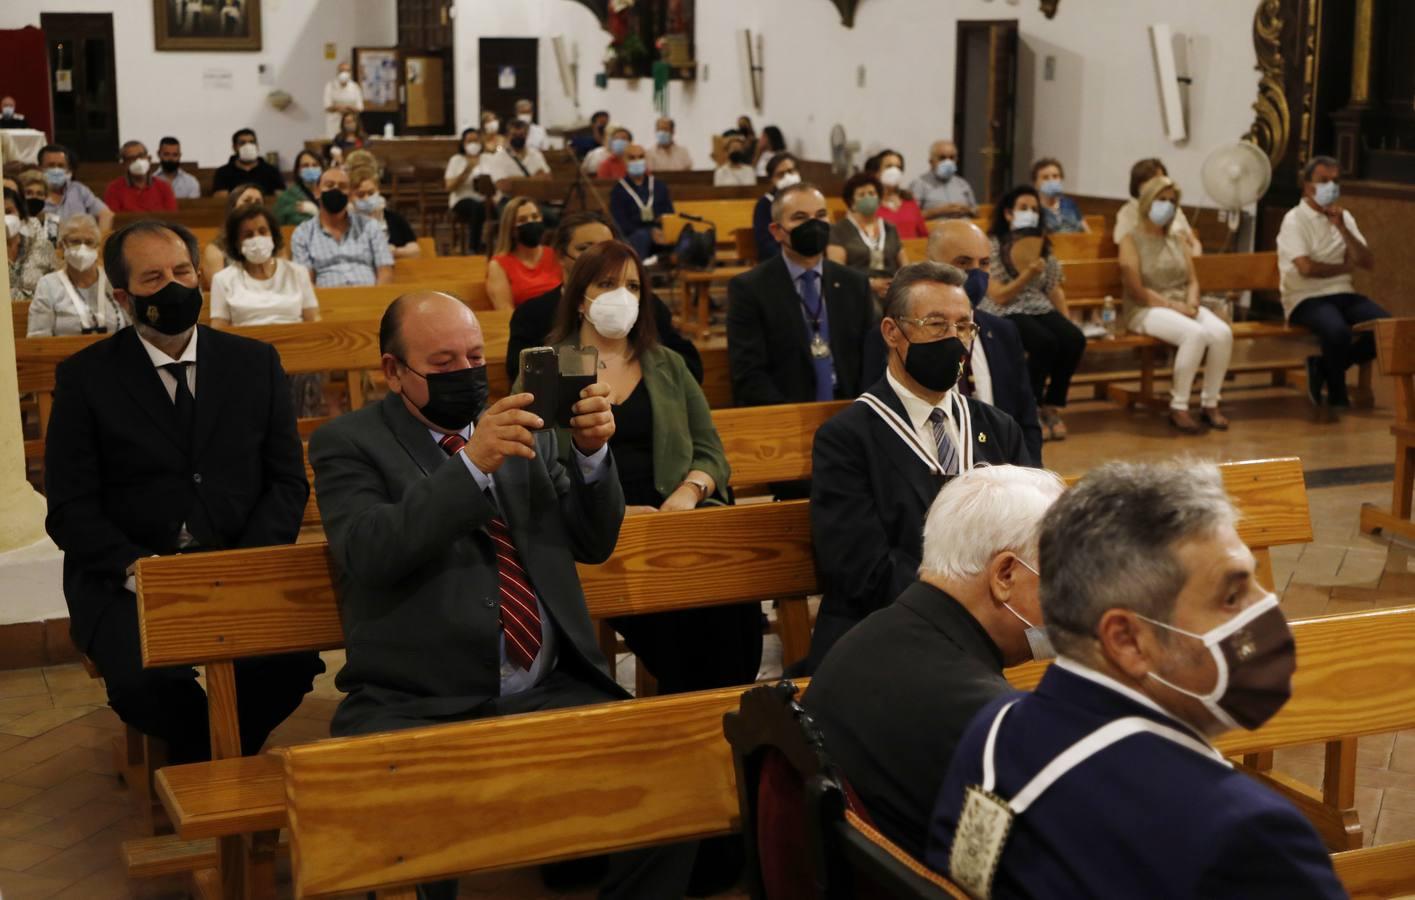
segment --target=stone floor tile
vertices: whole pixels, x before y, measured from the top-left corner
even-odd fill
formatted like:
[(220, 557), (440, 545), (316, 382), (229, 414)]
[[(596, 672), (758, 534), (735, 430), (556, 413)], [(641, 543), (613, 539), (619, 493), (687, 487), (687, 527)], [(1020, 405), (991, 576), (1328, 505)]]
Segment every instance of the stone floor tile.
[(1330, 589), (1306, 584), (1289, 583), (1281, 594), (1281, 604), (1288, 619), (1299, 619), (1325, 615), (1330, 597)]
[(1375, 843), (1379, 845), (1415, 839), (1415, 812), (1410, 812), (1391, 809), (1383, 810), (1378, 821), (1375, 833)]
[(88, 803), (65, 814), (42, 824), (18, 836), (23, 840), (60, 849), (66, 849), (90, 837), (116, 822), (132, 815), (131, 806), (126, 800)]
[(133, 885), (129, 880), (125, 869), (120, 863), (93, 872), (56, 893), (48, 900), (129, 900), (134, 896)]
[(27, 695), (0, 699), (0, 716), (21, 716), (38, 710), (51, 709), (53, 705), (49, 694), (46, 692), (41, 694)]
[(1368, 584), (1375, 586), (1384, 573), (1387, 554), (1384, 550), (1368, 550), (1348, 549), (1336, 574), (1337, 582), (1344, 584)]
[(1364, 736), (1358, 740), (1358, 764), (1374, 768), (1388, 768), (1396, 737), (1394, 734)]
[(74, 747), (8, 778), (9, 783), (44, 789), (50, 788), (67, 780), (74, 775), (83, 772), (91, 771), (96, 761), (95, 756), (103, 752), (84, 747)]
[(3, 891), (4, 900), (49, 900), (60, 890), (66, 887), (69, 882), (63, 879), (41, 877), (26, 873), (0, 869), (0, 891)]
[(122, 732), (124, 726), (115, 712), (106, 707), (95, 709), (79, 719), (75, 720), (75, 724), (112, 731)]
[[(28, 870), (61, 852), (55, 848), (14, 838), (0, 838), (0, 868), (23, 872)], [(37, 872), (33, 874), (45, 875)]]
[[(52, 820), (42, 815), (21, 814), (6, 810), (0, 817), (0, 837), (17, 837), (38, 827)], [(0, 885), (2, 891), (4, 885)]]
[(1382, 808), (1415, 814), (1415, 790), (1396, 787), (1385, 788), (1385, 795)]
[(21, 669), (17, 670), (0, 671), (0, 699), (48, 694), (48, 689), (41, 671), (37, 669)]
[(1363, 844), (1368, 846), (1372, 843), (1382, 806), (1384, 790), (1379, 788), (1358, 785), (1355, 790), (1355, 806), (1363, 832)]
[(81, 664), (75, 663), (66, 665), (45, 667), (42, 671), (51, 693), (58, 693), (87, 687), (93, 685), (103, 686), (102, 680), (92, 678)]
[(56, 708), (38, 710), (23, 716), (0, 727), (6, 733), (27, 736), (39, 736), (67, 722), (73, 721), (90, 711), (92, 707), (70, 707), (62, 709)]
[(1306, 546), (1292, 576), (1292, 582), (1319, 585), (1328, 585), (1337, 583), (1337, 573), (1348, 548), (1344, 546), (1312, 543)]
[[(61, 784), (43, 791), (0, 783), (0, 793), (6, 788), (31, 792), (25, 799), (11, 805), (17, 812), (58, 817), (97, 799), (122, 799), (126, 796), (120, 782), (114, 777), (82, 772)], [(2, 798), (0, 805), (4, 805)]]
[(71, 690), (54, 692), (51, 696), (54, 707), (59, 708), (84, 707), (86, 713), (108, 702), (106, 690), (101, 683), (96, 682)]
[[(5, 782), (0, 782), (0, 809), (9, 808), (13, 810), (17, 805), (25, 802), (43, 792), (39, 789), (16, 785)], [(44, 814), (41, 809), (34, 814)], [(16, 810), (20, 812), (29, 812), (26, 810)]]

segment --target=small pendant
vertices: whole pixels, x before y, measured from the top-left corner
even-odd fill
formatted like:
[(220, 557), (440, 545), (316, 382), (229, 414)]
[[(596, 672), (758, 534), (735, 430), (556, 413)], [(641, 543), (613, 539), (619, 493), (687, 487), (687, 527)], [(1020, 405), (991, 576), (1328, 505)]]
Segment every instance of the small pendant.
[(646, 223), (650, 223), (654, 221), (655, 215), (652, 205), (641, 208), (641, 222)]
[(818, 332), (817, 333), (813, 335), (810, 345), (810, 350), (811, 354), (814, 359), (828, 359), (831, 355), (830, 347)]

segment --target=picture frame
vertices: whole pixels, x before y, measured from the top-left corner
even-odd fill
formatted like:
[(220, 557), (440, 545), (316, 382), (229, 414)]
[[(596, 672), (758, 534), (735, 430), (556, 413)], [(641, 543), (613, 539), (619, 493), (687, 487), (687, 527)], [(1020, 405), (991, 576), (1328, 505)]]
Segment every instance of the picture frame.
[(261, 0), (153, 0), (155, 50), (160, 51), (258, 51), (262, 49), (261, 14)]

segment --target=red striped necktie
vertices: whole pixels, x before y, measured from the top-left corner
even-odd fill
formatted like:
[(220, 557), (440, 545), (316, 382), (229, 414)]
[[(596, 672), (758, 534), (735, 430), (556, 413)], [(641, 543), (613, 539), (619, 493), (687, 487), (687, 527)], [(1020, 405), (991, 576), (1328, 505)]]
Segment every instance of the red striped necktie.
[[(542, 639), (542, 626), (535, 593), (531, 588), (507, 525), (501, 517), (494, 517), (487, 523), (486, 530), (492, 540), (496, 557), (500, 599), (500, 617), (505, 639), (505, 650), (508, 659), (519, 668), (529, 671), (540, 650)], [(465, 446), (466, 440), (457, 434), (448, 434), (439, 441), (439, 445), (449, 456), (454, 455)]]

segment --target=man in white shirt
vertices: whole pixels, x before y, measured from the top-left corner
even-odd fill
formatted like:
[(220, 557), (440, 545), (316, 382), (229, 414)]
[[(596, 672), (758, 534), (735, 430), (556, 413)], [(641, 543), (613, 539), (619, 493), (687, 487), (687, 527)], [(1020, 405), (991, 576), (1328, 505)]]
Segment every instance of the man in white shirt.
[(1284, 216), (1277, 240), (1277, 247), (1284, 313), (1291, 323), (1310, 329), (1320, 340), (1321, 354), (1307, 359), (1308, 389), (1310, 399), (1320, 410), (1323, 406), (1322, 387), (1326, 388), (1325, 404), (1332, 408), (1350, 406), (1344, 374), (1350, 366), (1373, 360), (1376, 351), (1373, 333), (1354, 333), (1353, 325), (1390, 315), (1380, 305), (1356, 291), (1351, 274), (1357, 269), (1374, 269), (1375, 258), (1350, 213), (1339, 205), (1339, 162), (1328, 156), (1315, 156), (1303, 167), (1301, 178), (1303, 199)]
[(351, 64), (342, 61), (338, 66), (335, 78), (326, 84), (324, 91), (324, 110), (326, 114), (325, 136), (332, 137), (339, 134), (341, 117), (345, 112), (361, 113), (364, 108), (364, 100), (360, 85), (353, 79)]
[(548, 135), (544, 127), (534, 120), (534, 106), (532, 100), (524, 98), (516, 101), (515, 108), (516, 119), (526, 124), (528, 129), (527, 138), (527, 147), (542, 153), (550, 148)]
[(510, 187), (510, 180), (516, 178), (539, 178), (548, 180), (551, 176), (550, 169), (541, 151), (529, 147), (527, 123), (520, 120), (513, 120), (508, 127), (508, 142), (489, 158), (482, 157), (481, 161), (496, 186), (496, 202), (502, 203)]
[(668, 117), (661, 117), (657, 120), (654, 145), (648, 152), (649, 169), (656, 172), (683, 171), (691, 170), (693, 166), (691, 154), (685, 147), (676, 143), (675, 135), (676, 127), (674, 120)]

